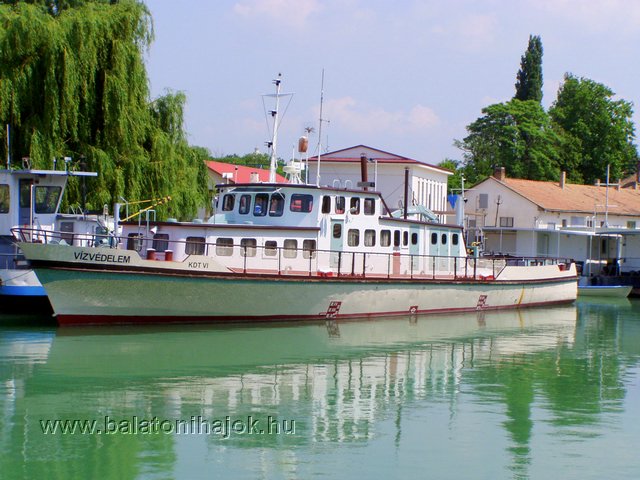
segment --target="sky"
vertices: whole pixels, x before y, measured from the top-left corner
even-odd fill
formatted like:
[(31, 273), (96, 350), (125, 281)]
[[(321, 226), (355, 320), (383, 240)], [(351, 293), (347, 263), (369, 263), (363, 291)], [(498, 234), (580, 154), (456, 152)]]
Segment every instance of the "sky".
[[(290, 159), (305, 128), (313, 127), (309, 140), (310, 154), (317, 154), (320, 99), (323, 94), (322, 153), (362, 144), (434, 165), (447, 158), (462, 160), (462, 153), (453, 142), (466, 136), (466, 126), (481, 116), (482, 108), (514, 97), (516, 77), (531, 34), (541, 36), (543, 47), (544, 107), (551, 106), (566, 72), (600, 82), (640, 110), (640, 1), (634, 0), (194, 0), (179, 3), (166, 0), (145, 0), (153, 18), (155, 39), (145, 57), (153, 99), (169, 91), (186, 93), (185, 126), (190, 144), (208, 148), (214, 157), (234, 154), (245, 155), (257, 149), (269, 154), (265, 144), (272, 136), (264, 111), (274, 109), (273, 98), (262, 96), (276, 92), (272, 80), (282, 73), (282, 92), (295, 94), (281, 99), (277, 157)], [(632, 120), (637, 126), (640, 116), (636, 111)]]

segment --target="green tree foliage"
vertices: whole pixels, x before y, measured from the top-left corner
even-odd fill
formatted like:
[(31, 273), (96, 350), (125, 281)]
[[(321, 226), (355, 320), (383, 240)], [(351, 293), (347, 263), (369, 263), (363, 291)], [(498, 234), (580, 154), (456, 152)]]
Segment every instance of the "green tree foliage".
[(508, 175), (513, 177), (537, 180), (550, 180), (558, 178), (562, 161), (558, 152), (563, 140), (552, 126), (548, 115), (537, 101), (522, 101), (514, 99), (506, 103), (494, 104), (482, 110), (483, 116), (467, 126), (468, 136), (461, 141), (456, 141), (455, 145), (464, 151), (464, 174), (470, 183), (475, 183), (491, 175), (496, 167), (504, 166)]
[(552, 119), (568, 136), (566, 147), (579, 157), (578, 171), (582, 173), (582, 182), (592, 183), (597, 179), (605, 179), (607, 165), (610, 165), (611, 179), (617, 179), (635, 170), (638, 157), (637, 149), (633, 142), (635, 135), (634, 126), (631, 119), (633, 112), (632, 104), (624, 100), (614, 100), (614, 92), (604, 85), (591, 80), (567, 74), (549, 113)]
[(521, 67), (517, 74), (517, 78), (515, 99), (524, 101), (531, 100), (540, 103), (543, 95), (542, 91), (543, 83), (542, 64), (543, 48), (540, 36), (534, 36), (530, 35), (529, 40), (528, 47), (521, 59)]
[[(98, 171), (99, 177), (87, 181), (87, 208), (100, 210), (104, 204), (110, 205), (121, 196), (131, 200), (172, 197), (171, 202), (158, 207), (159, 217), (190, 218), (206, 200), (206, 170), (204, 162), (209, 152), (188, 146), (183, 126), (184, 94), (169, 92), (151, 103), (143, 54), (153, 38), (151, 15), (145, 5), (138, 0), (33, 0), (0, 3), (0, 122), (11, 125), (11, 154), (13, 158), (30, 157), (32, 166), (51, 169), (53, 158), (71, 157), (77, 162), (83, 159), (87, 169)], [(80, 202), (80, 184), (71, 180), (66, 200), (71, 204)], [(6, 132), (3, 127), (0, 153), (6, 158)]]
[(460, 163), (456, 160), (448, 158), (440, 162), (437, 166), (453, 171), (453, 175), (448, 177), (447, 185), (449, 193), (460, 193), (461, 189), (463, 172), (459, 169)]

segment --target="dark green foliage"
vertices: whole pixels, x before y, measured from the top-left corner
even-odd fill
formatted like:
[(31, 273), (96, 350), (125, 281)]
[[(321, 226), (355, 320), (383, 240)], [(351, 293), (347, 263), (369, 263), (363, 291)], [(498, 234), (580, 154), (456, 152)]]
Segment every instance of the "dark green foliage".
[(604, 179), (608, 164), (612, 181), (619, 178), (635, 170), (638, 158), (637, 149), (633, 142), (635, 134), (632, 121), (633, 107), (631, 103), (624, 100), (614, 100), (614, 92), (606, 86), (588, 79), (579, 78), (567, 73), (557, 98), (549, 112), (552, 119), (569, 136), (568, 147), (573, 149), (579, 159), (578, 170), (583, 174), (581, 179), (586, 183), (592, 183), (597, 179)]
[(537, 180), (550, 180), (558, 178), (561, 162), (558, 147), (562, 142), (561, 138), (553, 128), (549, 118), (540, 104), (535, 101), (522, 101), (514, 99), (506, 103), (490, 105), (481, 112), (485, 114), (467, 127), (468, 135), (463, 141), (456, 141), (456, 145), (464, 152), (464, 173), (469, 182), (475, 183), (491, 175), (496, 167), (505, 167), (508, 176)]
[(517, 74), (516, 93), (514, 99), (525, 101), (532, 100), (540, 103), (543, 95), (542, 91), (543, 83), (542, 64), (543, 48), (540, 36), (530, 36), (527, 50), (521, 59), (521, 67)]
[[(18, 1), (0, 5), (0, 122), (11, 125), (11, 155), (15, 160), (27, 155), (35, 168), (52, 168), (53, 158), (72, 157), (76, 163), (84, 156), (87, 169), (98, 171), (99, 177), (88, 181), (88, 209), (101, 209), (104, 204), (110, 205), (121, 196), (131, 200), (137, 200), (172, 196), (172, 201), (158, 208), (159, 217), (172, 216), (182, 218), (192, 217), (206, 198), (206, 170), (203, 160), (207, 157), (202, 150), (189, 147), (183, 128), (184, 93), (169, 93), (151, 103), (143, 54), (153, 38), (152, 21), (148, 10), (142, 2), (134, 0), (109, 1), (105, 0)], [(71, 181), (66, 199), (70, 204), (80, 202), (79, 182)], [(2, 128), (0, 152), (6, 159), (6, 131)]]

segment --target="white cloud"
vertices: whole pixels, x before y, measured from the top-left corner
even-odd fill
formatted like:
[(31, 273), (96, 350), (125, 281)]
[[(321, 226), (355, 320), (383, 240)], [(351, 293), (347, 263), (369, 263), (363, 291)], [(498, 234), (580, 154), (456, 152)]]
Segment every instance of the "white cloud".
[(348, 129), (357, 133), (392, 133), (396, 134), (420, 132), (438, 125), (440, 120), (436, 113), (430, 108), (422, 105), (416, 105), (408, 111), (388, 111), (382, 108), (363, 105), (359, 105), (353, 97), (344, 97), (339, 99), (334, 99), (327, 102), (325, 107), (326, 117), (331, 123), (339, 125), (341, 129)]
[(233, 11), (238, 15), (246, 17), (255, 17), (270, 18), (288, 26), (297, 26), (302, 27), (311, 15), (321, 10), (321, 6), (319, 0), (245, 0), (234, 4)]

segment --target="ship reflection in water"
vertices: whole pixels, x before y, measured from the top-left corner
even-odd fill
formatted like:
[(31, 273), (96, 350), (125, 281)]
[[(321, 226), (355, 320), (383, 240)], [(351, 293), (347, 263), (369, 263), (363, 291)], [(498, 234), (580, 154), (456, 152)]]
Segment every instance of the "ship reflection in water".
[(639, 369), (640, 331), (636, 303), (606, 305), (581, 302), (570, 307), (356, 322), (329, 321), (321, 324), (248, 327), (77, 328), (63, 329), (0, 327), (0, 472), (14, 472), (17, 478), (57, 477), (148, 478), (207, 478), (225, 475), (235, 478), (308, 478), (316, 474), (332, 478), (397, 478), (417, 475), (428, 469), (435, 478), (461, 478), (473, 471), (476, 478), (550, 477), (580, 478), (580, 472), (602, 477), (633, 478), (640, 466), (636, 456), (624, 453), (640, 448), (640, 428), (634, 420), (640, 413)]

